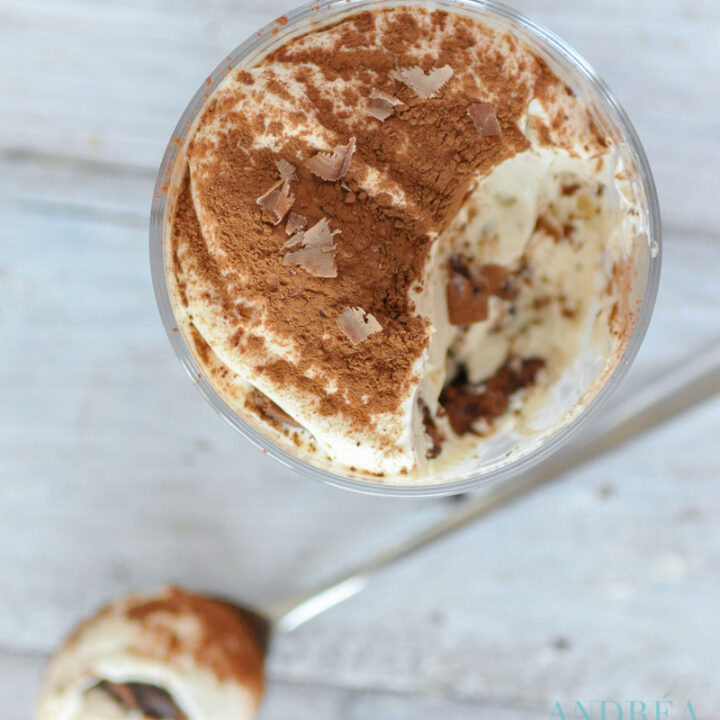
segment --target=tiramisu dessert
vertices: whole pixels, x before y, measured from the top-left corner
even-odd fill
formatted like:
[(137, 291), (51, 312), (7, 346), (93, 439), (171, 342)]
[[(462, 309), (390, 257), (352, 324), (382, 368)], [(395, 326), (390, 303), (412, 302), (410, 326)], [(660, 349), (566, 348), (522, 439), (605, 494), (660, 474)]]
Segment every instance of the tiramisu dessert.
[[(208, 380), (231, 408), (280, 446), (313, 464), (371, 480), (421, 484), (439, 481), (456, 464), (481, 466), (494, 437), (505, 438), (492, 452), (511, 455), (516, 437), (552, 432), (547, 405), (563, 405), (556, 395), (576, 392), (557, 422), (581, 401), (582, 391), (569, 390), (568, 374), (581, 377), (586, 392), (615, 366), (635, 321), (628, 305), (635, 223), (614, 143), (572, 89), (538, 53), (515, 35), (462, 15), (412, 6), (360, 12), (281, 44), (255, 66), (233, 68), (209, 97), (188, 138), (183, 181), (175, 187), (166, 247), (168, 284), (178, 324)], [(579, 358), (591, 346), (596, 362), (578, 372)]]
[(243, 720), (254, 716), (263, 691), (263, 650), (252, 628), (233, 607), (223, 602), (172, 587), (148, 595), (131, 595), (112, 603), (78, 627), (50, 661), (41, 690), (37, 713), (40, 720), (108, 720), (160, 718), (170, 720)]

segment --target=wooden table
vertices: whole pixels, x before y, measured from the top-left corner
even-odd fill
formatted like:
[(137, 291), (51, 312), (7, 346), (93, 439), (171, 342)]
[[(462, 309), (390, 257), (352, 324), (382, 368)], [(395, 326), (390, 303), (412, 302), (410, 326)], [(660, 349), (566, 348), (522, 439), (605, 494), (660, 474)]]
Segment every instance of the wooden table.
[[(254, 30), (292, 6), (284, 0), (124, 0), (0, 0), (0, 604), (0, 719), (28, 720), (44, 659), (76, 621), (114, 595), (171, 581), (261, 604), (330, 576), (452, 508), (450, 500), (404, 501), (355, 496), (292, 475), (251, 447), (217, 417), (183, 375), (164, 335), (152, 296), (147, 258), (147, 220), (154, 176), (167, 140), (186, 102), (216, 62)], [(280, 640), (269, 663), (269, 693), (261, 717), (515, 720), (550, 717), (555, 703), (606, 699), (655, 701), (669, 692), (677, 707), (691, 699), (699, 718), (717, 717), (720, 702), (720, 485), (720, 400), (716, 399), (416, 557), (350, 602)], [(712, 0), (523, 0), (514, 4), (565, 37), (603, 73), (635, 121), (656, 173), (665, 220), (666, 255), (658, 307), (643, 350), (622, 392), (629, 392), (720, 337), (720, 3)]]

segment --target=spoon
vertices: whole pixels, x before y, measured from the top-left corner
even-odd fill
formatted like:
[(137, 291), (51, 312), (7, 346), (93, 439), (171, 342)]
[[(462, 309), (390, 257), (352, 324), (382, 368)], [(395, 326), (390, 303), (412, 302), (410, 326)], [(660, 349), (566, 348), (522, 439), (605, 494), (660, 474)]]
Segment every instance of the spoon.
[[(439, 521), (373, 558), (323, 583), (318, 587), (270, 605), (260, 611), (225, 598), (216, 598), (231, 608), (242, 622), (241, 629), (252, 633), (258, 645), (252, 655), (255, 703), (259, 702), (262, 690), (263, 663), (274, 635), (292, 632), (307, 622), (362, 591), (377, 574), (428, 545), (452, 534), (485, 515), (556, 479), (587, 461), (623, 444), (720, 392), (720, 343), (688, 360), (618, 403), (598, 419), (579, 441), (529, 471), (487, 489)], [(135, 677), (113, 682), (101, 675), (82, 692), (109, 696), (131, 715), (170, 720), (189, 720), (190, 715), (183, 712), (168, 688), (155, 684), (146, 684)], [(50, 673), (46, 679), (48, 700), (40, 703), (40, 707), (48, 708), (63, 691), (63, 686), (55, 687), (54, 674)], [(230, 715), (249, 718), (254, 711), (246, 706)], [(65, 650), (73, 660), (73, 652), (79, 652), (70, 640)], [(55, 711), (39, 714), (44, 719), (57, 720)], [(215, 638), (213, 649), (222, 654), (224, 645)], [(102, 623), (102, 612), (91, 622)]]
[(483, 516), (529, 493), (602, 454), (618, 447), (710, 398), (720, 392), (720, 342), (682, 362), (678, 366), (616, 404), (597, 419), (579, 441), (523, 474), (489, 488), (447, 516), (373, 558), (328, 580), (315, 588), (292, 596), (266, 607), (262, 612), (230, 603), (253, 629), (266, 652), (273, 633), (290, 633), (330, 609), (360, 593), (378, 573), (419, 551), (431, 543), (447, 537)]

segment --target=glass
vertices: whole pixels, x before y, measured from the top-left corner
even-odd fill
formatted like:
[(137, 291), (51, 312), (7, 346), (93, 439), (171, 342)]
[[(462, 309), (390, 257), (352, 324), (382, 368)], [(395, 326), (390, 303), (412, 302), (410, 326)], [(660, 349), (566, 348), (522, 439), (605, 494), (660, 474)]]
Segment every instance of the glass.
[(378, 495), (419, 497), (463, 493), (490, 482), (500, 481), (528, 470), (567, 443), (598, 411), (627, 372), (640, 347), (652, 313), (658, 287), (661, 263), (661, 227), (657, 194), (648, 161), (634, 127), (606, 84), (584, 59), (552, 32), (505, 6), (489, 0), (403, 0), (402, 5), (445, 10), (473, 17), (494, 27), (513, 32), (549, 63), (558, 76), (569, 84), (586, 107), (593, 108), (595, 121), (613, 138), (616, 151), (629, 174), (633, 203), (644, 228), (644, 234), (635, 240), (636, 276), (630, 300), (641, 306), (632, 335), (615, 367), (601, 376), (576, 381), (578, 398), (586, 391), (592, 396), (574, 404), (575, 412), (566, 413), (563, 423), (550, 432), (531, 439), (508, 457), (497, 451), (495, 459), (479, 466), (459, 463), (448, 480), (434, 484), (401, 485), (402, 478), (392, 479), (393, 485), (366, 479), (328, 461), (324, 467), (301, 460), (273, 442), (230, 408), (203, 374), (177, 324), (166, 282), (165, 242), (172, 210), (173, 190), (177, 188), (183, 168), (185, 143), (209, 96), (228, 73), (238, 66), (254, 66), (267, 54), (292, 39), (365, 10), (398, 6), (392, 0), (335, 0), (331, 2), (306, 4), (267, 26), (236, 48), (215, 70), (197, 92), (180, 119), (163, 158), (155, 188), (150, 221), (150, 255), (153, 283), (160, 313), (170, 341), (180, 361), (200, 391), (221, 416), (250, 441), (291, 470), (338, 487)]

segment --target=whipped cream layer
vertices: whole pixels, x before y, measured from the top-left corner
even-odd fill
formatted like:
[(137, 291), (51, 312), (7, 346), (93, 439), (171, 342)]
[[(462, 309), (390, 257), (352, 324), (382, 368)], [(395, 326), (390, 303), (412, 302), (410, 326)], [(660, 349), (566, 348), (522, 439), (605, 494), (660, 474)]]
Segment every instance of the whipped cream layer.
[(175, 720), (243, 720), (255, 716), (263, 690), (263, 651), (252, 628), (233, 607), (219, 601), (174, 587), (167, 587), (148, 595), (129, 595), (114, 602), (80, 625), (51, 658), (44, 676), (37, 707), (37, 717), (41, 720), (113, 720), (151, 718), (171, 718)]
[[(512, 452), (518, 435), (540, 436), (577, 409), (584, 392), (616, 363), (632, 322), (626, 299), (634, 230), (614, 150), (572, 90), (514, 36), (459, 15), (412, 7), (361, 13), (288, 42), (254, 67), (233, 69), (209, 99), (187, 145), (185, 173), (177, 193), (167, 249), (168, 279), (178, 324), (210, 382), (231, 407), (282, 447), (320, 466), (390, 482), (434, 482), (459, 463), (484, 463)], [(572, 367), (580, 387), (562, 389)], [(542, 418), (547, 402), (557, 407)], [(576, 373), (581, 355), (586, 370)]]

